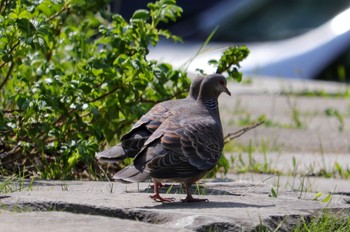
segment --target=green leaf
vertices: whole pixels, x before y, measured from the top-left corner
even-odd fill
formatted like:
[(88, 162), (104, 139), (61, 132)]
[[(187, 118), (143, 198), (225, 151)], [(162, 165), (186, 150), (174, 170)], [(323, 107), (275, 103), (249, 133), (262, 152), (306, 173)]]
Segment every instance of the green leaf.
[(18, 16), (18, 18), (22, 19), (23, 18), (31, 19), (32, 18), (32, 14), (28, 11), (26, 10), (22, 10)]
[(132, 18), (132, 19), (136, 19), (145, 20), (145, 21), (149, 19), (150, 18), (149, 11), (147, 10), (136, 10), (133, 15)]
[(274, 188), (271, 188), (271, 196), (275, 198), (279, 197), (278, 196), (278, 195)]
[(90, 105), (89, 108), (91, 112), (94, 116), (99, 116), (100, 112), (99, 112), (98, 108), (95, 107)]
[(17, 19), (18, 17), (18, 15), (16, 13), (12, 12), (8, 15), (9, 19)]
[(50, 16), (54, 13), (52, 11), (52, 7), (50, 7), (47, 3), (46, 1), (45, 3), (43, 3), (37, 6), (37, 9), (43, 13), (46, 14), (44, 15), (48, 17)]
[(25, 34), (26, 34), (27, 37), (32, 36), (35, 32), (36, 29), (35, 28), (33, 24), (26, 18), (21, 18), (16, 20), (16, 23), (19, 29)]
[(98, 69), (92, 68), (92, 73), (96, 76), (98, 76), (103, 73), (103, 69)]
[(5, 53), (2, 57), (2, 60), (7, 63), (12, 61), (13, 59), (13, 58), (12, 54), (8, 53), (6, 55)]
[(331, 200), (332, 196), (333, 195), (329, 194), (322, 200), (322, 203), (327, 203)]
[(311, 200), (316, 201), (317, 201), (319, 197), (320, 197), (324, 194), (323, 193), (319, 192), (317, 193), (316, 193), (315, 197)]
[(82, 6), (86, 4), (86, 0), (70, 0), (72, 5)]
[(22, 110), (26, 110), (29, 105), (29, 100), (28, 102), (27, 98), (20, 95), (19, 94), (16, 98), (16, 103), (19, 109)]
[(213, 60), (209, 60), (208, 63), (208, 64), (213, 65), (218, 65), (219, 62), (217, 60), (211, 59)]
[(83, 84), (79, 86), (79, 90), (80, 89), (86, 94), (87, 94), (91, 93), (92, 89), (89, 85), (85, 84)]
[(69, 167), (72, 167), (76, 165), (79, 160), (81, 156), (79, 152), (79, 149), (75, 149), (73, 153), (68, 159), (68, 163)]

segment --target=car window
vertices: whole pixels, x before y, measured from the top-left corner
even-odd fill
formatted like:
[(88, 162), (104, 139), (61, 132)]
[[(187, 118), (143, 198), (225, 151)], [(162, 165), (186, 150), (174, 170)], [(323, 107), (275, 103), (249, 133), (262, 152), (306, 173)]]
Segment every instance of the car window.
[[(238, 42), (252, 42), (278, 40), (289, 38), (302, 34), (323, 24), (332, 18), (336, 15), (350, 6), (349, 0), (294, 0), (284, 1), (266, 0), (264, 1), (252, 1), (243, 8), (231, 14), (220, 22), (218, 22), (219, 29), (213, 39), (214, 41), (229, 42), (233, 41)], [(214, 28), (213, 27), (192, 33), (187, 39), (197, 39), (204, 40)]]

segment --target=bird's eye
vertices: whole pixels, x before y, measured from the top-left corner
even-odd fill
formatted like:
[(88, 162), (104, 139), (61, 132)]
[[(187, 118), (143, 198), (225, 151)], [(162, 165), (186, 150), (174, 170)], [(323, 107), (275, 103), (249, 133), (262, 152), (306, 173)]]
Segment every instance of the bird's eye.
[(223, 85), (225, 84), (224, 80), (220, 80), (220, 84)]

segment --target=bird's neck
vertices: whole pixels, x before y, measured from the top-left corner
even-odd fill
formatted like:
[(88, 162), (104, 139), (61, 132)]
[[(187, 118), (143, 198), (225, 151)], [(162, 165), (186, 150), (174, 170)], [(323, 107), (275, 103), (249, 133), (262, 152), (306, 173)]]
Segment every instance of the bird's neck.
[(218, 110), (218, 99), (216, 98), (209, 98), (207, 99), (202, 99), (202, 103), (206, 106), (206, 109), (207, 107), (209, 111), (214, 112), (218, 112), (219, 108)]
[(223, 130), (222, 129), (221, 121), (219, 111), (218, 99), (217, 97), (209, 98), (210, 97), (204, 98), (200, 97), (197, 99), (197, 103), (202, 109), (205, 108), (205, 109), (218, 124), (216, 125), (218, 125), (221, 132), (221, 134)]

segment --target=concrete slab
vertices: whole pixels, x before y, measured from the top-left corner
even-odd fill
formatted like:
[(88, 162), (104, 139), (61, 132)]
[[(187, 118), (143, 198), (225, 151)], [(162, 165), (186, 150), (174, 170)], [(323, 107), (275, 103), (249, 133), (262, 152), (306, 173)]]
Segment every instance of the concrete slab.
[(323, 193), (323, 197), (324, 197), (331, 193), (331, 194), (341, 196), (350, 196), (350, 181), (346, 179), (337, 179), (317, 177), (312, 176), (294, 175), (274, 175), (268, 174), (246, 173), (240, 174), (228, 174), (226, 178), (227, 181), (231, 181), (247, 183), (264, 183), (268, 185), (274, 186), (276, 189), (278, 185), (282, 189), (294, 192), (302, 196), (306, 193), (308, 194), (317, 193)]
[[(0, 211), (1, 231), (12, 232), (24, 231), (31, 232), (39, 232), (43, 231), (58, 232), (76, 232), (99, 231), (124, 231), (128, 232), (135, 231), (144, 231), (149, 232), (160, 231), (164, 229), (163, 226), (141, 222), (138, 222), (129, 220), (110, 217), (98, 216), (83, 214), (79, 214), (53, 211), (49, 212), (28, 212), (16, 213), (2, 210)], [(185, 232), (190, 230), (186, 229), (168, 228), (167, 231), (172, 231)]]
[[(220, 103), (220, 112), (224, 130), (224, 134), (236, 131), (241, 127), (257, 120), (264, 116), (267, 122), (263, 125), (245, 134), (235, 141), (247, 146), (251, 141), (255, 145), (259, 145), (262, 141), (269, 145), (274, 149), (286, 152), (312, 152), (321, 154), (324, 153), (343, 153), (350, 154), (350, 103), (348, 98), (336, 97), (313, 97), (292, 95), (304, 91), (322, 91), (331, 95), (336, 94), (349, 92), (350, 86), (345, 84), (328, 82), (304, 80), (300, 80), (276, 78), (257, 78), (251, 77), (252, 82), (248, 85), (233, 83), (229, 83), (229, 88), (232, 93), (232, 97), (225, 95), (221, 95), (219, 99)], [(336, 112), (337, 116), (333, 113)]]
[[(248, 231), (262, 226), (273, 230), (278, 228), (286, 230), (297, 223), (301, 216), (307, 217), (322, 212), (326, 209), (332, 211), (347, 212), (349, 208), (347, 196), (337, 196), (330, 202), (313, 201), (315, 193), (306, 193), (301, 196), (296, 192), (279, 189), (277, 198), (270, 196), (272, 186), (261, 182), (214, 182), (206, 183), (204, 188), (194, 187), (192, 191), (201, 193), (201, 198), (207, 198), (210, 202), (194, 203), (181, 203), (179, 199), (185, 197), (182, 190), (176, 186), (163, 188), (163, 193), (170, 192), (167, 196), (176, 198), (177, 202), (164, 204), (155, 202), (148, 197), (152, 191), (148, 183), (132, 184), (127, 185), (118, 183), (98, 182), (54, 182), (38, 181), (19, 192), (8, 194), (0, 199), (2, 209), (17, 212), (23, 212), (18, 214), (24, 215), (22, 223), (30, 223), (36, 214), (32, 211), (48, 212), (40, 216), (50, 215), (50, 218), (58, 217), (53, 220), (53, 225), (64, 224), (60, 220), (72, 214), (63, 214), (68, 213), (78, 214), (75, 220), (81, 220), (77, 225), (89, 220), (94, 221), (100, 221), (108, 223), (114, 223), (118, 225), (125, 221), (113, 220), (114, 218), (129, 219), (130, 231), (135, 227), (135, 231), (148, 227), (158, 230), (156, 226), (160, 226), (175, 230), (184, 229), (204, 231), (213, 229), (235, 231)], [(17, 226), (17, 213), (12, 222), (6, 215), (6, 224), (10, 229), (11, 225)], [(70, 227), (73, 222), (68, 220), (67, 226)], [(106, 225), (106, 232), (113, 228)], [(49, 214), (53, 212), (62, 212), (62, 214)], [(34, 226), (38, 226), (37, 221), (33, 220)], [(103, 219), (99, 216), (109, 217)]]
[[(323, 92), (333, 94), (335, 94), (349, 90), (349, 86), (343, 83), (324, 81), (307, 80), (290, 78), (279, 78), (259, 76), (251, 76), (249, 77), (243, 77), (244, 81), (241, 83), (229, 82), (228, 84), (229, 88), (232, 93), (241, 94), (251, 94), (258, 95), (265, 94), (272, 95), (270, 94), (291, 93), (300, 93), (304, 91), (315, 92)], [(247, 84), (246, 80), (250, 80)], [(246, 83), (243, 82), (246, 81)]]
[[(266, 124), (245, 134), (236, 140), (245, 145), (249, 144), (250, 140), (255, 145), (259, 145), (263, 141), (277, 150), (289, 152), (301, 152), (336, 153), (350, 153), (350, 104), (349, 99), (335, 98), (294, 97), (275, 95), (234, 95), (231, 97), (223, 95), (220, 99), (220, 112), (224, 130), (224, 134), (231, 133), (247, 125), (252, 123), (262, 117), (266, 119)], [(338, 112), (339, 117), (334, 116), (327, 114), (327, 111)]]
[[(322, 172), (339, 177), (340, 173), (338, 172), (344, 172), (343, 175), (346, 174), (350, 167), (350, 155), (346, 153), (340, 153), (336, 154), (332, 153), (325, 153), (321, 154), (314, 152), (294, 152), (292, 153), (284, 151), (278, 152), (268, 152), (264, 153), (258, 152), (253, 152), (250, 156), (246, 153), (242, 153), (240, 158), (245, 164), (249, 164), (249, 162), (253, 162), (261, 165), (266, 165), (270, 171), (271, 170), (281, 173), (283, 175), (298, 176), (309, 177), (321, 175)], [(225, 156), (229, 161), (231, 158), (235, 158), (237, 160), (239, 154), (235, 153), (226, 153)], [(239, 171), (234, 168), (239, 165), (238, 161), (235, 161), (231, 167), (231, 171)], [(339, 171), (338, 168), (342, 170), (343, 171)], [(349, 186), (350, 189), (350, 183)]]

